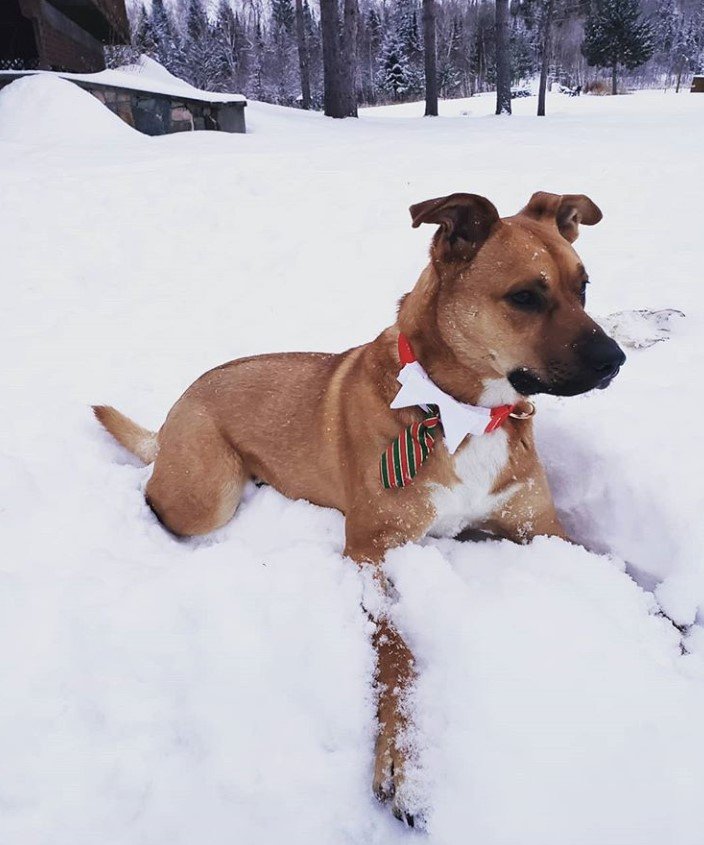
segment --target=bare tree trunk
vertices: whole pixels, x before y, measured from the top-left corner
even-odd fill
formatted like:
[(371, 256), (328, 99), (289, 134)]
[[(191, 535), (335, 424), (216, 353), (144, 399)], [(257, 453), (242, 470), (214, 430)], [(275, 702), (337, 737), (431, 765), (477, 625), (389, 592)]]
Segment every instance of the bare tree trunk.
[(474, 78), (475, 84), (475, 92), (483, 93), (486, 85), (486, 49), (484, 32), (482, 27), (478, 40), (477, 47), (477, 72)]
[(373, 60), (371, 38), (368, 45), (368, 53), (367, 57), (368, 69), (367, 71), (369, 80), (369, 102), (372, 106), (376, 104), (376, 96), (374, 82), (374, 64)]
[(343, 117), (340, 99), (339, 42), (339, 28), (337, 0), (320, 0), (321, 30), (322, 39), (324, 98), (324, 114), (331, 117)]
[(554, 0), (547, 0), (544, 8), (542, 25), (541, 42), (541, 65), (538, 98), (538, 105), (537, 116), (545, 116), (546, 92), (551, 50), (552, 18), (553, 18)]
[(618, 93), (617, 78), (617, 62), (614, 61), (614, 63), (612, 66), (612, 95), (616, 95)]
[(497, 96), (496, 115), (511, 114), (511, 86), (509, 40), (509, 0), (496, 0), (495, 7), (496, 53), (496, 74)]
[(311, 106), (311, 95), (308, 51), (305, 34), (305, 25), (302, 0), (295, 0), (296, 31), (301, 85), (302, 101), (302, 109), (309, 110)]
[(425, 76), (425, 93), (426, 99), (425, 116), (438, 116), (438, 108), (437, 68), (436, 53), (436, 19), (435, 0), (423, 0), (423, 21)]
[(343, 24), (340, 51), (341, 61), (340, 66), (341, 102), (344, 113), (338, 116), (345, 117), (350, 116), (357, 117), (356, 80), (356, 63), (357, 23), (358, 11), (357, 0), (344, 0), (343, 11)]

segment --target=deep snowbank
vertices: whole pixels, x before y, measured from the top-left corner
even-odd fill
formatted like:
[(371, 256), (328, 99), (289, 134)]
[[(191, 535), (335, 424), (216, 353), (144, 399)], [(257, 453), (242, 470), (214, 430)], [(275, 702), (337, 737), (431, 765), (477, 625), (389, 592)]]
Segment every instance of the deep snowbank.
[(17, 80), (0, 90), (0, 141), (30, 144), (54, 144), (82, 146), (105, 142), (120, 143), (137, 143), (143, 137), (110, 111), (93, 96), (72, 83), (48, 74), (39, 74)]
[[(625, 560), (647, 584), (664, 579), (657, 595), (682, 622), (690, 622), (704, 604), (696, 386), (704, 348), (699, 277), (703, 249), (689, 232), (701, 198), (687, 158), (704, 120), (686, 97), (621, 97), (628, 120), (604, 97), (550, 118), (338, 121), (252, 104), (250, 136), (199, 134), (121, 143), (132, 132), (75, 87), (35, 79), (11, 85), (0, 98), (0, 190), (5, 211), (0, 236), (6, 282), (0, 341), (3, 425), (0, 429), (0, 749), (0, 840), (25, 845), (249, 843), (394, 843), (411, 837), (369, 795), (373, 737), (369, 629), (359, 605), (363, 584), (354, 567), (342, 559), (343, 527), (341, 515), (252, 488), (236, 519), (213, 538), (177, 543), (157, 526), (140, 493), (150, 470), (135, 466), (94, 424), (87, 405), (106, 400), (155, 427), (184, 387), (208, 367), (242, 354), (281, 349), (341, 349), (372, 337), (393, 319), (395, 301), (419, 275), (431, 232), (410, 230), (408, 204), (458, 189), (485, 193), (506, 213), (520, 207), (535, 189), (589, 193), (605, 209), (605, 220), (577, 243), (592, 276), (589, 304), (596, 315), (629, 308), (679, 307), (687, 313), (668, 342), (634, 352), (610, 390), (574, 400), (539, 399), (538, 433), (559, 506), (576, 537), (612, 559), (551, 539), (525, 547), (434, 542), (393, 552), (388, 567), (400, 594), (394, 613), (418, 656), (418, 794), (433, 845), (651, 845), (701, 845), (700, 785), (704, 774), (704, 641), (696, 625), (683, 656), (674, 628), (655, 615), (654, 599), (623, 572)], [(61, 142), (39, 99), (59, 91), (83, 137), (121, 141), (79, 150)]]

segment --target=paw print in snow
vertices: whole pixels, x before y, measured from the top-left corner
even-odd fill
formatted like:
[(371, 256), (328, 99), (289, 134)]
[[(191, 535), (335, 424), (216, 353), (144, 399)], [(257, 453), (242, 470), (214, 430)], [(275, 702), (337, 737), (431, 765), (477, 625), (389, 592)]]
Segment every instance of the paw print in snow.
[(685, 317), (684, 313), (675, 309), (666, 309), (654, 311), (647, 309), (617, 311), (598, 320), (602, 328), (621, 345), (636, 349), (648, 348), (656, 343), (668, 340), (678, 320)]

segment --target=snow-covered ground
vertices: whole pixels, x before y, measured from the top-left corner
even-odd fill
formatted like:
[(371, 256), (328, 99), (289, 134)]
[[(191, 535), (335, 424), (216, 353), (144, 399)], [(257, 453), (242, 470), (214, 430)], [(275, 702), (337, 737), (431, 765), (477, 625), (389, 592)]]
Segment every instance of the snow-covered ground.
[[(360, 121), (341, 121), (254, 103), (247, 108), (248, 135), (200, 133), (154, 138), (137, 135), (78, 87), (42, 76), (15, 82), (0, 94), (0, 251), (2, 266), (0, 488), (0, 842), (10, 845), (293, 845), (409, 842), (419, 835), (396, 822), (370, 795), (373, 718), (371, 631), (359, 607), (363, 585), (354, 565), (342, 558), (343, 522), (340, 514), (283, 498), (271, 489), (251, 489), (234, 521), (214, 537), (180, 543), (161, 530), (141, 498), (149, 470), (138, 466), (98, 428), (88, 404), (109, 401), (143, 423), (156, 428), (179, 393), (206, 368), (243, 354), (290, 349), (339, 350), (370, 339), (393, 319), (396, 299), (413, 284), (424, 263), (431, 230), (411, 230), (407, 205), (457, 190), (486, 194), (507, 214), (523, 205), (534, 190), (590, 194), (605, 212), (604, 222), (584, 232), (577, 246), (590, 271), (589, 308), (596, 315), (635, 309), (680, 308), (669, 341), (635, 351), (610, 390), (572, 399), (539, 398), (538, 434), (559, 507), (575, 538), (592, 550), (542, 538), (528, 547), (436, 541), (395, 551), (387, 564), (400, 595), (393, 613), (418, 657), (421, 675), (415, 699), (420, 766), (416, 774), (431, 845), (700, 845), (704, 838), (704, 629), (695, 624), (684, 638), (657, 613), (656, 599), (679, 624), (691, 625), (704, 610), (701, 378), (704, 356), (701, 146), (704, 140), (704, 98), (655, 92), (615, 98), (550, 98), (548, 119), (533, 118), (534, 99), (517, 101), (513, 118), (494, 118), (489, 97), (443, 105), (444, 118), (422, 120), (419, 105), (364, 111)], [(623, 319), (617, 331), (639, 333)]]

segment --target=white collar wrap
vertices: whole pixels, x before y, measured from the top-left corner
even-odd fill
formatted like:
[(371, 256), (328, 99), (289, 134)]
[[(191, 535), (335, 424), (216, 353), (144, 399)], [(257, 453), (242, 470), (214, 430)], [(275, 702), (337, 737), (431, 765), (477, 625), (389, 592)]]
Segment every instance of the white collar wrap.
[(483, 435), (492, 421), (492, 409), (460, 402), (445, 392), (434, 383), (420, 364), (414, 361), (403, 366), (398, 375), (398, 380), (402, 386), (390, 405), (391, 409), (419, 406), (428, 412), (428, 405), (438, 405), (444, 433), (445, 444), (450, 454), (454, 453), (467, 435)]

